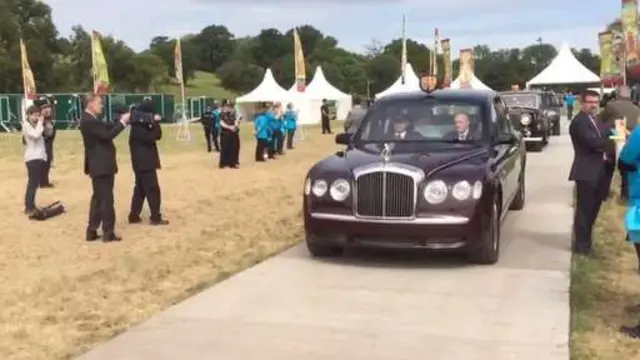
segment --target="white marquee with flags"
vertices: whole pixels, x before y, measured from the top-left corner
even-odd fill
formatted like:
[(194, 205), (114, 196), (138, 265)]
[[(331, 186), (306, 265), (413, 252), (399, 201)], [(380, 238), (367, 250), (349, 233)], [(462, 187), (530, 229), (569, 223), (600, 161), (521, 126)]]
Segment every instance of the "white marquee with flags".
[(393, 94), (409, 92), (420, 90), (419, 78), (416, 74), (413, 68), (410, 63), (407, 63), (405, 67), (405, 81), (403, 85), (402, 80), (402, 75), (390, 86), (386, 89), (381, 92), (376, 94), (375, 97), (376, 99)]
[[(493, 90), (485, 84), (473, 74), (470, 83), (471, 89), (482, 90)], [(451, 83), (450, 88), (455, 89), (459, 89), (461, 85), (460, 77), (459, 76)]]
[(600, 78), (576, 59), (568, 44), (564, 43), (561, 47), (556, 56), (549, 65), (533, 78), (527, 82), (526, 86), (564, 84), (583, 84), (596, 83), (600, 82)]
[(291, 99), (291, 94), (279, 85), (276, 81), (270, 68), (265, 71), (265, 72), (262, 82), (254, 89), (245, 95), (238, 97), (235, 101), (244, 119), (251, 121), (253, 120), (253, 116), (257, 110), (258, 103), (263, 102), (280, 102), (285, 103)]
[(336, 102), (336, 115), (337, 119), (344, 120), (346, 117), (352, 106), (352, 96), (343, 92), (334, 86), (327, 80), (321, 67), (319, 65), (316, 69), (314, 76), (305, 90), (304, 94), (313, 102), (312, 106), (317, 105), (317, 112), (320, 117), (320, 111), (321, 101), (324, 99)]

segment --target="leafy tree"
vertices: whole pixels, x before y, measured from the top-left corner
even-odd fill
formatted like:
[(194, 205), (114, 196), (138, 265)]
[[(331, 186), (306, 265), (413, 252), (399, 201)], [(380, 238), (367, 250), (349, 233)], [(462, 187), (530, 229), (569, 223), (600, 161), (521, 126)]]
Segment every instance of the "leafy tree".
[[(175, 52), (176, 40), (163, 36), (157, 36), (152, 39), (149, 49), (155, 55), (162, 60), (167, 71), (167, 76), (171, 78), (175, 78)], [(189, 80), (193, 79), (195, 72), (198, 68), (198, 53), (199, 49), (194, 39), (186, 39), (181, 39), (182, 61), (184, 81), (188, 84)]]
[(228, 89), (232, 89), (239, 92), (247, 92), (255, 88), (262, 80), (264, 72), (260, 67), (252, 64), (246, 64), (236, 60), (234, 60), (226, 63), (219, 67), (217, 73), (223, 86)]
[(288, 53), (288, 50), (291, 46), (287, 38), (278, 30), (274, 28), (270, 28), (261, 31), (255, 39), (252, 49), (252, 54), (255, 61), (255, 64), (262, 68), (268, 68), (279, 59)]
[(224, 63), (229, 60), (234, 50), (234, 37), (225, 26), (219, 25), (210, 25), (201, 30), (199, 34), (195, 35), (191, 41), (197, 51), (197, 59), (200, 69), (205, 71), (214, 72)]

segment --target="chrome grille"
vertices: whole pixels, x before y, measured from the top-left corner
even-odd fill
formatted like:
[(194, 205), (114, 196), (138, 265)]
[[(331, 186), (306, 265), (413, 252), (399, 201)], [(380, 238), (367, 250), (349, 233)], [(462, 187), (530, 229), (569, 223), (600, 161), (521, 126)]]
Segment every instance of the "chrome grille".
[(360, 216), (373, 217), (398, 218), (410, 217), (414, 216), (415, 200), (415, 196), (416, 188), (414, 178), (405, 174), (383, 171), (378, 171), (365, 174), (356, 179), (356, 214)]

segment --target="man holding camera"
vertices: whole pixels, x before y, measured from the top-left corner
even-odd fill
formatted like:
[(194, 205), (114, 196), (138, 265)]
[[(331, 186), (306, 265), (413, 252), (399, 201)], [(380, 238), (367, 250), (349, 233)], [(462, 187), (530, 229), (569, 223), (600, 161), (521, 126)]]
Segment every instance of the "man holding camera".
[(42, 174), (42, 178), (40, 182), (40, 187), (45, 188), (51, 188), (53, 185), (50, 180), (49, 175), (51, 167), (54, 157), (53, 148), (56, 132), (52, 117), (52, 105), (48, 99), (44, 99), (40, 101), (39, 107), (40, 105), (41, 114), (44, 119), (44, 127), (48, 130), (45, 134), (44, 139), (47, 158)]
[(163, 135), (160, 123), (161, 117), (154, 113), (153, 102), (149, 100), (145, 100), (135, 109), (131, 111), (131, 128), (129, 142), (132, 166), (135, 176), (135, 181), (128, 220), (133, 224), (142, 222), (140, 216), (145, 198), (147, 201), (151, 212), (150, 225), (168, 225), (168, 221), (163, 219), (160, 212), (161, 198), (161, 193), (156, 170), (161, 168), (157, 144)]

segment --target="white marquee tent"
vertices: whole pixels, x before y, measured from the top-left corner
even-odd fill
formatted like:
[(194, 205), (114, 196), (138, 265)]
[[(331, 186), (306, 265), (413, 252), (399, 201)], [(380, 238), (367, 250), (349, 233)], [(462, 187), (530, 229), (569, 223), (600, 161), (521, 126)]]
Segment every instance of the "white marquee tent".
[(550, 64), (526, 84), (527, 88), (533, 85), (541, 85), (591, 83), (596, 83), (600, 82), (600, 78), (576, 59), (567, 43), (564, 43), (558, 52), (557, 56), (552, 60)]
[(310, 100), (310, 104), (311, 110), (315, 109), (319, 121), (321, 103), (323, 99), (336, 102), (336, 115), (337, 119), (344, 120), (351, 109), (352, 105), (352, 96), (343, 92), (328, 82), (321, 67), (319, 65), (316, 69), (314, 76), (304, 92), (304, 96)]
[(402, 83), (402, 76), (399, 77), (391, 86), (379, 93), (375, 95), (376, 99), (386, 96), (399, 93), (410, 92), (420, 90), (419, 79), (410, 63), (407, 63), (405, 67), (405, 84)]
[(262, 82), (252, 91), (236, 99), (236, 104), (238, 105), (241, 115), (247, 120), (253, 120), (252, 118), (257, 109), (257, 104), (261, 102), (273, 102), (277, 101), (285, 103), (290, 100), (292, 95), (279, 85), (276, 81), (271, 70), (272, 69), (267, 69), (264, 75)]
[[(477, 78), (475, 74), (474, 73), (471, 80), (471, 84), (470, 84), (472, 89), (483, 90), (493, 90), (485, 84), (480, 80)], [(459, 89), (461, 85), (460, 77), (459, 76), (451, 83), (450, 88), (455, 89)]]

